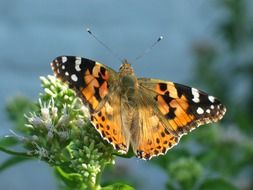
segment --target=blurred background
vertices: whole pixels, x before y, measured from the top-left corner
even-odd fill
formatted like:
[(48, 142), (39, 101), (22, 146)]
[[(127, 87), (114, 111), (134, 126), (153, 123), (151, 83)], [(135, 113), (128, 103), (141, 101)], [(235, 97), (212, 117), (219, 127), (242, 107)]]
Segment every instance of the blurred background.
[[(60, 55), (76, 55), (99, 61), (117, 70), (121, 63), (90, 36), (85, 30), (87, 26), (121, 58), (127, 58), (134, 68), (137, 76), (157, 78), (168, 80), (196, 87), (220, 98), (227, 107), (227, 113), (222, 121), (217, 124), (202, 127), (182, 139), (178, 146), (168, 152), (166, 156), (154, 159), (150, 162), (140, 161), (135, 158), (129, 159), (117, 158), (116, 167), (109, 169), (103, 177), (104, 181), (124, 181), (141, 190), (162, 189), (239, 189), (248, 190), (253, 189), (253, 116), (253, 1), (247, 0), (168, 0), (150, 1), (84, 0), (69, 1), (63, 0), (45, 1), (22, 0), (24, 1), (0, 0), (0, 7), (0, 105), (0, 136), (7, 135), (12, 127), (6, 109), (9, 100), (16, 96), (24, 96), (37, 101), (38, 94), (41, 90), (39, 76), (45, 76), (51, 74), (50, 61)], [(58, 188), (51, 168), (41, 161), (33, 160), (16, 166), (0, 172), (0, 189), (10, 190), (41, 189), (53, 190)], [(157, 39), (161, 34), (164, 38), (153, 50), (138, 60), (134, 59), (139, 55)], [(0, 164), (9, 157), (5, 154), (0, 152)]]

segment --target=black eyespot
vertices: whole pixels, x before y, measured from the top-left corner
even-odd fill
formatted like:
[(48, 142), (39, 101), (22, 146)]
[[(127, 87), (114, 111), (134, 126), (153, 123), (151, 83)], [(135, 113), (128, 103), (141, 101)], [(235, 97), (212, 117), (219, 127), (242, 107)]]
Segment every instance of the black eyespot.
[(104, 67), (102, 67), (101, 66), (100, 71), (103, 76), (105, 76), (105, 73), (106, 71)]
[(159, 83), (160, 90), (163, 91), (167, 90), (167, 84), (165, 83)]

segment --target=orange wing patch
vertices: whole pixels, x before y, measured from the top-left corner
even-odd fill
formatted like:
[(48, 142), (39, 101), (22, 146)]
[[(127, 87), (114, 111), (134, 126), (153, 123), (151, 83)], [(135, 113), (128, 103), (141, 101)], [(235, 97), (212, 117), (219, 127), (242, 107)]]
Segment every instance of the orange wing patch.
[(136, 148), (136, 156), (142, 159), (150, 159), (154, 156), (158, 156), (160, 155), (167, 154), (165, 153), (179, 142), (179, 137), (175, 137), (173, 134), (169, 133), (169, 132), (161, 122), (159, 122), (157, 126), (149, 133), (147, 133), (151, 135), (140, 135), (139, 138), (138, 144)]
[[(101, 135), (103, 139), (107, 140), (118, 152), (126, 154), (128, 150), (128, 140), (125, 135), (123, 130), (122, 127), (120, 116), (119, 114), (115, 114), (115, 112), (118, 112), (119, 106), (117, 107), (113, 106), (108, 102), (106, 102), (102, 108), (98, 113), (92, 114), (91, 118), (91, 122), (100, 134)], [(113, 99), (117, 102), (117, 97)]]
[(174, 83), (170, 82), (166, 82), (168, 83), (160, 83), (155, 86), (155, 90), (158, 94), (162, 94), (163, 95), (167, 93), (165, 92), (169, 92), (169, 93), (172, 98), (178, 98), (177, 89), (175, 87)]
[(87, 103), (88, 103), (91, 110), (96, 110), (96, 109), (99, 105), (101, 100), (105, 98), (105, 97), (108, 93), (108, 83), (107, 81), (109, 77), (107, 76), (109, 75), (107, 70), (103, 67), (100, 65), (96, 64), (93, 68), (91, 73), (90, 70), (86, 70), (86, 71), (83, 78), (86, 85), (85, 87), (81, 88), (81, 92)]

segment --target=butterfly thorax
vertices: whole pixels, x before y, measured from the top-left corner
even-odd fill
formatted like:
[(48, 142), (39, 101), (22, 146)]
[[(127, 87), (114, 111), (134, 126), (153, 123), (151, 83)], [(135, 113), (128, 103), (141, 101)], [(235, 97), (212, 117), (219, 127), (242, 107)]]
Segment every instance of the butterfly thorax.
[(122, 65), (121, 66), (119, 71), (120, 81), (121, 93), (122, 98), (126, 100), (130, 105), (134, 106), (135, 103), (133, 102), (135, 101), (138, 89), (138, 85), (136, 75), (135, 77), (134, 71), (132, 67), (127, 61), (128, 60), (124, 60)]

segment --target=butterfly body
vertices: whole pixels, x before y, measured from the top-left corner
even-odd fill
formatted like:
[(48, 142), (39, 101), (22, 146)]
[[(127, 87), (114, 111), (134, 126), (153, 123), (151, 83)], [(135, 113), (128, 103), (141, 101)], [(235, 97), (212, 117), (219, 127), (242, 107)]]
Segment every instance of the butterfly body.
[(121, 98), (125, 98), (125, 100), (124, 101), (129, 103), (130, 105), (134, 106), (136, 101), (136, 98), (135, 98), (138, 94), (138, 83), (137, 78), (134, 74), (134, 73), (133, 69), (129, 63), (125, 60), (121, 66), (120, 68), (119, 75), (119, 82), (118, 86), (120, 93)]
[(221, 119), (225, 113), (226, 109), (216, 98), (196, 89), (175, 83), (156, 79), (142, 78), (137, 78), (131, 65), (125, 59), (118, 72), (100, 63), (84, 58), (72, 56), (62, 56), (56, 58), (51, 64), (55, 75), (63, 81), (68, 83), (69, 87), (75, 90), (77, 94), (89, 108), (91, 115), (91, 122), (103, 138), (113, 145), (116, 150), (124, 154), (128, 152), (129, 147), (131, 146), (136, 156), (142, 159), (148, 159), (165, 153), (179, 142), (180, 137), (194, 129), (200, 125), (217, 121)]

